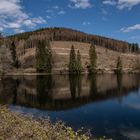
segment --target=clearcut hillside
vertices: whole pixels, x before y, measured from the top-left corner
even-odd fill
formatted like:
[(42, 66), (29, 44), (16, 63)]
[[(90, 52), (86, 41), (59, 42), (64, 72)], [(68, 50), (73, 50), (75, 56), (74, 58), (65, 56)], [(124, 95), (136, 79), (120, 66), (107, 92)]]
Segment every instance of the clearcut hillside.
[[(101, 73), (104, 72), (113, 72), (116, 67), (118, 55), (119, 56), (121, 57), (124, 71), (129, 72), (134, 72), (140, 65), (140, 51), (139, 47), (137, 43), (131, 43), (124, 41), (119, 40), (105, 37), (101, 36), (88, 34), (83, 32), (71, 29), (65, 28), (60, 28), (56, 27), (54, 28), (47, 28), (41, 29), (34, 31), (18, 34), (11, 36), (7, 37), (9, 44), (15, 43), (17, 56), (18, 60), (20, 64), (19, 70), (21, 70), (25, 72), (35, 72), (35, 61), (36, 47), (35, 38), (39, 39), (44, 38), (50, 41), (50, 46), (52, 50), (53, 68), (53, 72), (59, 73), (66, 72), (67, 72), (68, 68), (69, 61), (69, 57), (71, 46), (73, 45), (76, 51), (79, 50), (81, 54), (82, 64), (82, 65), (84, 72), (87, 72), (87, 67), (89, 64), (89, 48), (91, 44), (94, 44), (97, 52), (97, 68)], [(2, 38), (1, 41), (3, 40)]]

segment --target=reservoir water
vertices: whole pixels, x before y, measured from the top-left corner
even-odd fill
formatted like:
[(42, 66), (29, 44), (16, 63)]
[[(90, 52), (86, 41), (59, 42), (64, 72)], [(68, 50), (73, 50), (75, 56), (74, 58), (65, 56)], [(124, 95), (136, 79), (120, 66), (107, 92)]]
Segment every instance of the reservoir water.
[(72, 127), (76, 130), (82, 127), (86, 130), (90, 130), (93, 135), (97, 137), (102, 136), (110, 137), (117, 140), (140, 140), (140, 75), (134, 75), (136, 74), (128, 75), (116, 75), (107, 74), (103, 75), (83, 76), (77, 76), (75, 75), (71, 76), (63, 75), (45, 76), (9, 76), (1, 79), (0, 84), (0, 104), (3, 105), (8, 104), (11, 111), (33, 116), (36, 118), (44, 117), (48, 117), (54, 122), (58, 120), (62, 120), (67, 125)]

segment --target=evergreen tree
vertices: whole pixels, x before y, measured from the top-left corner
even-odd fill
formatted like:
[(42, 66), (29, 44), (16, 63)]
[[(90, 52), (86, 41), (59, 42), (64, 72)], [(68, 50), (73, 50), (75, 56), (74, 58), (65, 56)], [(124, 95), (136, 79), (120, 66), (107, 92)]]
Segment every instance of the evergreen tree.
[(69, 73), (71, 74), (76, 72), (76, 62), (77, 64), (76, 60), (76, 56), (74, 46), (72, 45), (70, 53), (70, 57), (69, 60), (70, 58), (69, 63)]
[(44, 72), (51, 73), (52, 67), (52, 54), (49, 42), (44, 40), (44, 39), (40, 40), (39, 40), (37, 44), (38, 44), (36, 50), (36, 68), (37, 72)]
[(82, 69), (81, 56), (79, 49), (77, 52), (77, 67), (76, 65), (77, 69), (77, 73), (81, 73), (82, 71)]
[(19, 62), (17, 58), (16, 49), (15, 43), (13, 42), (12, 42), (11, 46), (10, 50), (11, 48), (11, 53), (13, 62), (13, 66), (17, 68), (19, 67)]
[(137, 42), (135, 45), (135, 50), (137, 54), (139, 51), (139, 46)]
[(122, 63), (121, 57), (119, 56), (117, 60), (117, 66), (116, 67), (117, 71), (115, 71), (119, 74), (121, 74), (123, 72)]
[(97, 63), (97, 56), (95, 47), (92, 43), (89, 50), (89, 57), (90, 61), (89, 72), (90, 74), (98, 72), (96, 71)]
[(129, 45), (131, 49), (131, 52), (138, 53), (139, 51), (139, 45), (137, 43), (133, 43)]
[(46, 46), (46, 59), (47, 63), (46, 61), (47, 65), (47, 71), (46, 69), (47, 73), (51, 73), (52, 69), (52, 53), (50, 45), (50, 43), (51, 42), (47, 41)]
[(46, 72), (47, 66), (46, 56), (47, 52), (46, 54), (45, 44), (44, 41), (38, 41), (38, 45), (36, 49), (36, 68), (37, 72)]

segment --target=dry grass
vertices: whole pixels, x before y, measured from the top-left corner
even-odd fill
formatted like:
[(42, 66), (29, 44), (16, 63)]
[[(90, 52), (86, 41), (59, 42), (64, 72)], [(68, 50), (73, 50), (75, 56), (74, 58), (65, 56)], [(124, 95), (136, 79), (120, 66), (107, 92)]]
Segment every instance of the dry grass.
[(88, 140), (91, 138), (87, 135), (89, 134), (82, 134), (81, 131), (76, 132), (75, 133), (71, 127), (66, 127), (62, 122), (58, 122), (54, 124), (53, 125), (49, 119), (38, 120), (34, 120), (31, 118), (15, 114), (11, 112), (6, 108), (8, 107), (1, 107), (0, 105), (0, 140)]
[[(82, 65), (85, 71), (88, 69), (86, 68), (89, 62), (89, 57), (88, 52), (89, 54), (89, 48), (90, 44), (86, 43), (75, 42), (65, 41), (53, 41), (51, 43), (53, 54), (53, 62), (54, 60), (53, 67), (53, 72), (62, 70), (67, 69), (69, 61), (69, 53), (72, 45), (74, 45), (76, 51), (79, 49), (82, 57)], [(140, 55), (133, 54), (127, 53), (121, 53), (114, 51), (98, 46), (96, 46), (96, 48), (98, 59), (97, 63), (99, 69), (103, 69), (108, 71), (113, 69), (116, 68), (116, 63), (118, 56), (121, 56), (123, 63), (123, 68), (127, 70), (132, 70), (135, 68), (136, 64), (136, 60), (140, 59)], [(30, 49), (32, 48), (26, 50), (26, 54), (20, 56), (20, 59), (24, 68), (33, 67), (35, 63), (35, 57), (34, 59), (35, 54), (35, 50), (34, 48)]]

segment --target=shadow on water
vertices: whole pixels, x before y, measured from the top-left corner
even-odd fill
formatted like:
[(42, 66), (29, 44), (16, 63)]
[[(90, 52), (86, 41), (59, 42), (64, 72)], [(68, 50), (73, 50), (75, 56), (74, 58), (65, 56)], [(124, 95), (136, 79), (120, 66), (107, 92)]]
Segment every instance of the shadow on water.
[(7, 77), (0, 81), (0, 103), (3, 104), (8, 104), (19, 105), (29, 107), (51, 110), (64, 110), (79, 107), (86, 104), (94, 102), (106, 100), (114, 98), (118, 98), (118, 100), (121, 100), (121, 97), (128, 95), (131, 91), (137, 91), (139, 88), (140, 81), (139, 76), (135, 75), (102, 75), (82, 76), (78, 75), (70, 76), (49, 76), (40, 75), (36, 76), (27, 76)]

